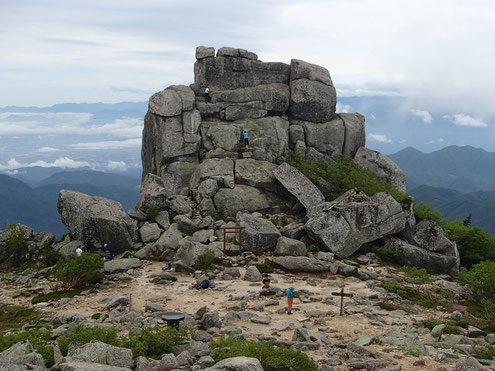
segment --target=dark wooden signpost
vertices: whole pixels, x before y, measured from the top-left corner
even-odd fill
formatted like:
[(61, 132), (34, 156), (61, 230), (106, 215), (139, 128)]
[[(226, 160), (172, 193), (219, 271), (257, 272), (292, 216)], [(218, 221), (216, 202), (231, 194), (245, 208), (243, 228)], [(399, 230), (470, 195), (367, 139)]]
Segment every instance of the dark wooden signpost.
[(353, 297), (354, 294), (350, 293), (344, 293), (344, 287), (343, 289), (342, 287), (340, 292), (332, 292), (332, 295), (335, 296), (340, 296), (341, 298), (340, 312), (340, 316), (344, 315), (343, 314), (343, 301), (344, 297)]
[(238, 226), (235, 226), (231, 227), (220, 227), (221, 231), (222, 229), (224, 233), (224, 244), (223, 246), (224, 256), (226, 256), (226, 235), (229, 233), (237, 233), (239, 236), (239, 240), (240, 254), (242, 254), (242, 230), (246, 228), (244, 227)]

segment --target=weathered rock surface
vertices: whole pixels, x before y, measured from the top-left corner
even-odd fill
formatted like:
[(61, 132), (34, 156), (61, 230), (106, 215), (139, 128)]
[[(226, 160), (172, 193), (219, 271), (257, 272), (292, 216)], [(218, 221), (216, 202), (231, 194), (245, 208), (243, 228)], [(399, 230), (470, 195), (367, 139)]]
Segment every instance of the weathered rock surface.
[(289, 271), (294, 272), (299, 272), (316, 273), (325, 272), (329, 271), (330, 263), (312, 258), (299, 256), (298, 257), (288, 256), (283, 256), (274, 258), (273, 262), (277, 265)]
[(55, 366), (54, 370), (59, 371), (130, 371), (131, 368), (106, 365), (96, 363), (75, 361), (77, 362), (69, 361), (71, 362), (64, 362), (59, 364)]
[(340, 258), (347, 258), (360, 248), (363, 244), (401, 231), (405, 225), (405, 216), (399, 203), (386, 193), (378, 193), (371, 197), (367, 197), (364, 193), (352, 190), (347, 192), (332, 202), (321, 204), (309, 218), (305, 225), (308, 235), (318, 243), (322, 249), (331, 251)]
[(288, 84), (290, 72), (290, 66), (284, 63), (262, 62), (248, 58), (239, 54), (235, 56), (223, 56), (221, 52), (220, 55), (214, 58), (205, 58), (196, 61), (194, 67), (194, 76), (195, 74), (194, 87), (197, 89), (198, 93), (202, 93), (201, 89), (208, 85), (210, 86), (213, 92), (223, 90), (232, 90), (242, 88), (252, 87), (266, 84), (279, 83)]
[(360, 147), (365, 147), (365, 117), (357, 113), (339, 113), (338, 117), (343, 121), (345, 129), (345, 137), (343, 149), (343, 154), (353, 158)]
[(397, 164), (396, 164), (385, 155), (375, 151), (362, 147), (357, 150), (354, 160), (358, 165), (371, 171), (372, 171), (379, 181), (388, 183), (400, 192), (407, 192), (405, 180), (406, 180), (404, 173)]
[(115, 201), (101, 197), (91, 196), (78, 192), (66, 190), (61, 190), (59, 194), (57, 208), (62, 217), (62, 221), (68, 228), (72, 237), (85, 243), (90, 246), (101, 248), (105, 242), (108, 247), (114, 251), (122, 251), (131, 249), (138, 236), (137, 223), (125, 214), (121, 204)]
[(250, 266), (246, 271), (244, 276), (243, 279), (244, 280), (252, 282), (258, 282), (262, 281), (262, 277), (263, 278), (256, 266)]
[(307, 254), (307, 250), (305, 244), (298, 240), (282, 236), (278, 239), (275, 251), (274, 253), (278, 255), (289, 256), (304, 256)]
[(273, 174), (278, 181), (293, 195), (297, 198), (300, 203), (306, 208), (308, 214), (312, 212), (315, 207), (322, 203), (325, 199), (323, 195), (315, 185), (303, 174), (298, 170), (286, 163), (284, 163), (273, 170)]
[(233, 358), (228, 358), (221, 361), (217, 363), (213, 366), (205, 370), (209, 371), (264, 371), (259, 360), (255, 358), (239, 357), (235, 357)]
[(133, 367), (134, 363), (131, 350), (126, 348), (122, 348), (110, 345), (99, 341), (94, 340), (89, 343), (79, 346), (69, 346), (68, 354), (67, 355), (73, 359), (84, 362), (92, 362), (106, 365), (129, 368)]
[(435, 222), (431, 220), (423, 220), (416, 225), (416, 232), (414, 235), (414, 239), (418, 246), (424, 249), (435, 252), (443, 252), (448, 249), (452, 247), (453, 242), (448, 239), (445, 235), (442, 228)]
[(242, 231), (243, 247), (247, 250), (256, 253), (261, 253), (265, 251), (272, 250), (275, 248), (278, 239), (281, 235), (277, 228), (268, 220), (244, 213), (238, 213), (236, 217), (240, 226), (245, 227)]
[[(44, 363), (43, 357), (38, 353), (34, 349), (30, 342), (27, 340), (16, 343), (9, 348), (0, 353), (0, 359), (15, 365), (20, 365), (31, 364), (39, 370), (43, 370), (46, 369)], [(11, 368), (15, 371), (15, 366)], [(10, 367), (5, 370), (10, 370)]]
[(457, 274), (459, 267), (459, 256), (447, 256), (418, 247), (409, 244), (397, 238), (391, 238), (384, 247), (385, 249), (396, 252), (396, 255), (398, 264), (421, 268), (425, 268), (430, 273), (442, 273)]
[(330, 120), (335, 116), (336, 94), (329, 72), (324, 67), (318, 66), (301, 60), (291, 59), (291, 65), (290, 88), (290, 110), (293, 116), (297, 119), (315, 122), (325, 122)]
[(187, 266), (192, 268), (196, 263), (199, 257), (203, 254), (208, 250), (213, 251), (214, 255), (218, 257), (222, 256), (222, 252), (215, 248), (195, 241), (190, 238), (184, 238), (179, 244), (179, 248), (176, 255), (176, 259), (180, 261)]
[(235, 175), (236, 183), (250, 186), (262, 189), (268, 191), (280, 194), (284, 191), (274, 176), (273, 171), (277, 168), (276, 164), (266, 161), (260, 161), (253, 159), (241, 159), (235, 161)]
[(116, 259), (104, 262), (104, 269), (105, 273), (113, 273), (125, 271), (141, 267), (143, 263), (139, 259), (135, 258), (125, 258), (121, 259)]
[(312, 147), (319, 152), (326, 154), (330, 156), (335, 156), (342, 153), (345, 140), (345, 127), (343, 122), (338, 116), (332, 120), (320, 123), (316, 123), (305, 121), (294, 121), (303, 127), (307, 146)]
[(257, 188), (240, 184), (236, 184), (233, 189), (225, 188), (220, 188), (213, 198), (215, 206), (223, 205), (224, 208), (227, 215), (234, 216), (239, 212), (268, 211), (275, 206), (284, 205), (284, 201), (272, 193), (264, 192)]

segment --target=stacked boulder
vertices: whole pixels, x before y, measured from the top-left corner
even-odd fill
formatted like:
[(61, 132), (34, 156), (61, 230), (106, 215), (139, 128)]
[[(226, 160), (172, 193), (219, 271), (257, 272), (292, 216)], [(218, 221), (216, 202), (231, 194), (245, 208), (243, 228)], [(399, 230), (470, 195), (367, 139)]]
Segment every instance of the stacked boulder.
[[(260, 61), (255, 53), (239, 49), (197, 47), (194, 69), (194, 83), (189, 86), (174, 85), (152, 95), (144, 122), (142, 152), (143, 169), (140, 200), (128, 217), (118, 205), (74, 192), (62, 191), (59, 198), (59, 211), (72, 236), (91, 247), (101, 247), (103, 242), (118, 245), (118, 251), (135, 250), (134, 255), (140, 258), (154, 257), (165, 260), (176, 259), (176, 269), (193, 270), (198, 257), (211, 247), (218, 256), (223, 244), (220, 227), (237, 225), (244, 227), (242, 234), (245, 249), (257, 254), (276, 251), (276, 255), (290, 255), (290, 259), (278, 259), (292, 266), (311, 250), (330, 252), (340, 259), (349, 257), (364, 245), (375, 241), (406, 256), (415, 255), (417, 259), (405, 258), (403, 263), (454, 274), (460, 262), (455, 244), (445, 238), (441, 229), (416, 223), (411, 207), (400, 204), (385, 192), (369, 197), (358, 190), (350, 190), (335, 200), (326, 200), (319, 188), (299, 171), (283, 161), (289, 150), (297, 151), (309, 161), (318, 161), (327, 165), (333, 163), (338, 155), (350, 156), (360, 166), (373, 172), (380, 181), (388, 183), (401, 192), (406, 192), (405, 177), (401, 169), (386, 156), (365, 148), (365, 118), (360, 114), (336, 113), (336, 91), (327, 68), (293, 58), (290, 64)], [(326, 270), (335, 271), (335, 266), (317, 263)], [(443, 265), (425, 263), (430, 257), (432, 261), (446, 261)], [(248, 133), (249, 143), (245, 146), (243, 132)], [(208, 86), (211, 100), (203, 95)], [(419, 248), (422, 254), (409, 252)]]
[[(212, 215), (221, 203), (229, 215), (234, 216), (239, 212), (270, 211), (285, 211), (292, 206), (286, 197), (290, 194), (275, 178), (273, 171), (276, 167), (274, 162), (284, 157), (290, 148), (301, 151), (311, 158), (328, 163), (338, 154), (354, 155), (365, 143), (364, 116), (357, 114), (335, 114), (336, 94), (329, 72), (323, 67), (295, 59), (290, 64), (261, 62), (256, 54), (243, 49), (221, 48), (216, 54), (213, 48), (197, 47), (194, 82), (189, 88), (172, 86), (152, 96), (144, 123), (142, 152), (143, 174), (142, 196), (138, 206), (143, 212), (150, 204), (163, 205), (166, 197), (177, 194), (190, 195), (199, 206), (203, 215)], [(244, 129), (249, 133), (249, 147), (244, 149), (239, 140)], [(212, 100), (208, 103), (203, 98), (203, 92), (208, 85)]]

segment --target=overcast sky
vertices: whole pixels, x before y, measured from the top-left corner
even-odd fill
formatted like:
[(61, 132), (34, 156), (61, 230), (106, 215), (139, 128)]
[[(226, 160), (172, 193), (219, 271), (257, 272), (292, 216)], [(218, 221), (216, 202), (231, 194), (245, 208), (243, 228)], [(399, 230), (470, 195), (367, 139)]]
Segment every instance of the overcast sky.
[(257, 1), (119, 0), (1, 0), (0, 5), (0, 106), (15, 105), (50, 105), (63, 102), (109, 102), (146, 100), (151, 94), (173, 83), (192, 83), (194, 52), (197, 45), (242, 47), (257, 53), (262, 60), (289, 62), (292, 57), (322, 65), (329, 69), (340, 95), (394, 94), (440, 98), (439, 105), (455, 100), (462, 106), (482, 115), (492, 114), (495, 109), (490, 107), (495, 91), (495, 21), (495, 0), (339, 0), (317, 1), (265, 0)]
[[(0, 0), (0, 106), (48, 106), (59, 103), (146, 101), (153, 93), (173, 84), (189, 84), (193, 82), (193, 65), (196, 45), (241, 47), (257, 53), (261, 60), (290, 63), (292, 57), (324, 66), (330, 71), (338, 96), (389, 95), (404, 97), (394, 111), (388, 106), (377, 119), (379, 107), (356, 106), (354, 101), (339, 101), (338, 110), (342, 112), (358, 110), (366, 115), (367, 147), (390, 154), (410, 145), (427, 152), (452, 144), (477, 146), (495, 152), (495, 41), (495, 0), (330, 0), (326, 1), (260, 0), (243, 1), (221, 0)], [(77, 159), (74, 151), (86, 152), (104, 150), (134, 147), (138, 159), (143, 116), (122, 118), (95, 123), (90, 115), (75, 113), (41, 115), (30, 113), (12, 115), (7, 108), (0, 117), (0, 169), (12, 169), (29, 162), (34, 155), (50, 164), (55, 160), (87, 160), (84, 153)], [(49, 141), (50, 137), (95, 134), (91, 141), (82, 138), (66, 143), (71, 152), (57, 147), (59, 139)], [(30, 155), (25, 150), (25, 138), (39, 138)], [(115, 154), (108, 162), (112, 166), (120, 160)]]

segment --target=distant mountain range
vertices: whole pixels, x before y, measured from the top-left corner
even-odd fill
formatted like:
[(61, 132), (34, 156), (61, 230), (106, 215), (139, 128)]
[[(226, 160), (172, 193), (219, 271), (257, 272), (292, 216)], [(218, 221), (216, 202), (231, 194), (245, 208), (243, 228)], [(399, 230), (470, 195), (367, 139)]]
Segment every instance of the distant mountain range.
[(422, 201), (432, 205), (441, 212), (444, 220), (458, 220), (463, 221), (471, 212), (473, 225), (479, 226), (495, 236), (495, 154), (481, 149), (468, 146), (449, 146), (441, 150), (426, 154), (410, 147), (389, 156), (395, 162), (400, 166), (406, 175), (408, 192), (415, 198), (417, 202)]
[[(57, 211), (57, 202), (59, 191), (63, 188), (82, 192), (90, 195), (101, 196), (115, 200), (121, 203), (125, 211), (134, 208), (139, 198), (140, 178), (87, 170), (77, 171), (63, 171), (54, 173), (43, 179), (38, 179), (35, 186), (31, 186), (20, 180), (0, 173), (0, 229), (6, 228), (9, 223), (22, 223), (30, 226), (37, 232), (54, 232), (58, 237), (67, 231)], [(37, 179), (37, 176), (27, 176), (31, 179)], [(35, 168), (34, 174), (39, 175)]]
[(489, 152), (482, 149), (469, 146), (449, 146), (431, 153), (423, 153), (413, 148), (409, 147), (389, 156), (393, 161), (399, 165), (406, 175), (408, 189), (412, 189), (420, 185), (425, 185), (456, 190), (462, 192), (470, 192), (488, 190), (495, 190), (495, 153)]

